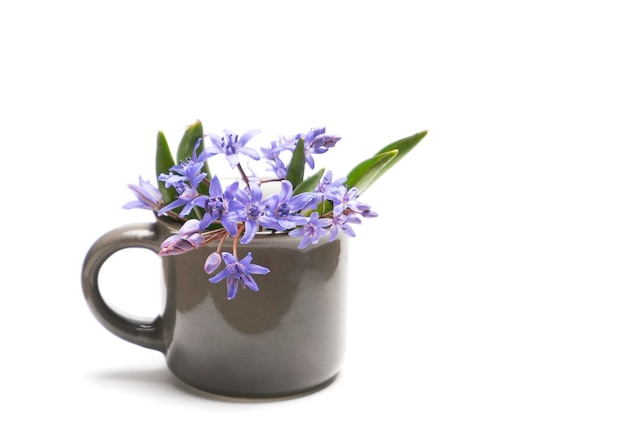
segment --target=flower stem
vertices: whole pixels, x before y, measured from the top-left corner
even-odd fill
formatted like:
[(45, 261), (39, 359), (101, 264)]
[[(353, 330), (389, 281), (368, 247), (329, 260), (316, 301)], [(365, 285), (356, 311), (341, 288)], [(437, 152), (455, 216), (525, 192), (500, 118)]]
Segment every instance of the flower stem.
[(243, 179), (248, 187), (250, 187), (250, 183), (249, 179), (246, 174), (241, 165), (241, 163), (237, 163), (237, 167)]
[(228, 232), (222, 228), (223, 229), (218, 229), (204, 232), (203, 235), (204, 240), (203, 241), (203, 245), (205, 246), (209, 244), (219, 238), (221, 240), (219, 244), (218, 251), (221, 246), (223, 242), (228, 236)]
[(243, 231), (245, 227), (244, 225), (239, 225), (238, 228), (236, 235), (234, 237), (233, 243), (233, 247), (232, 252), (233, 250), (233, 256), (238, 257), (237, 254), (237, 250), (238, 244), (241, 234)]
[(224, 242), (227, 238), (228, 237), (228, 233), (227, 231), (223, 231), (223, 234), (216, 250), (218, 252), (216, 253), (221, 253), (221, 248)]

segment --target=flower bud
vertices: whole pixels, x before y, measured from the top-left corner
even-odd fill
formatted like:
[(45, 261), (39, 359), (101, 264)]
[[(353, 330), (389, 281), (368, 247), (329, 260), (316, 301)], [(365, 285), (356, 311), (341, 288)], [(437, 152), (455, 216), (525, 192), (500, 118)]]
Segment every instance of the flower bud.
[(217, 252), (212, 252), (208, 257), (205, 262), (204, 267), (204, 269), (208, 275), (212, 273), (221, 265), (222, 259), (221, 255)]

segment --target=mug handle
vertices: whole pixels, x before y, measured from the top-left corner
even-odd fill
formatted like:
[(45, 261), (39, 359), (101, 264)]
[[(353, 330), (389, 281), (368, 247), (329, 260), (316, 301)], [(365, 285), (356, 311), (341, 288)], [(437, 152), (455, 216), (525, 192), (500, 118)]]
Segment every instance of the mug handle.
[(91, 311), (102, 325), (115, 335), (127, 341), (149, 349), (165, 352), (162, 317), (158, 316), (152, 321), (141, 320), (117, 313), (106, 303), (101, 294), (98, 281), (101, 267), (110, 256), (116, 252), (128, 248), (146, 248), (156, 253), (160, 251), (160, 239), (158, 229), (155, 223), (135, 223), (116, 228), (106, 233), (95, 241), (87, 253), (82, 268), (82, 285), (83, 293)]

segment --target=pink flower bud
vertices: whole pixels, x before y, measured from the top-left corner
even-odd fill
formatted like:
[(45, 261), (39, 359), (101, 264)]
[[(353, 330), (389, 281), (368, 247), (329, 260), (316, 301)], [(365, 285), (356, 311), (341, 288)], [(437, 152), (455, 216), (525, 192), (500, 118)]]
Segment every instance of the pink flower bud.
[(205, 262), (204, 269), (208, 275), (214, 272), (220, 265), (222, 261), (222, 259), (221, 255), (217, 252), (212, 252), (208, 257)]

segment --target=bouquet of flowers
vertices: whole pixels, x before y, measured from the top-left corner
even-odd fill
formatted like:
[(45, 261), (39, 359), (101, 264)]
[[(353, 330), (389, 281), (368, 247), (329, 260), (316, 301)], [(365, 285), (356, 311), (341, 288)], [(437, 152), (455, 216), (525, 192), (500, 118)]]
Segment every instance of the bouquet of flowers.
[[(332, 171), (316, 167), (316, 158), (336, 146), (342, 137), (327, 133), (324, 127), (311, 129), (307, 132), (278, 137), (267, 145), (256, 148), (250, 144), (259, 131), (251, 130), (239, 135), (225, 129), (222, 134), (204, 133), (202, 123), (197, 121), (186, 129), (174, 158), (162, 131), (158, 133), (156, 155), (157, 186), (139, 176), (139, 184), (128, 185), (137, 198), (123, 207), (152, 210), (160, 218), (170, 219), (180, 224), (179, 231), (162, 242), (160, 256), (178, 255), (212, 244), (215, 248), (206, 259), (204, 270), (213, 284), (226, 279), (228, 300), (235, 297), (239, 286), (257, 291), (258, 287), (252, 275), (270, 273), (268, 268), (252, 263), (252, 252), (239, 258), (238, 245), (248, 245), (259, 231), (281, 232), (300, 239), (299, 249), (318, 243), (323, 235), (332, 241), (341, 232), (351, 237), (355, 236), (353, 225), (360, 224), (362, 219), (378, 216), (370, 206), (360, 200), (360, 195), (391, 167), (401, 159), (426, 136), (427, 132), (423, 131), (389, 144), (369, 158), (359, 163), (345, 177), (335, 177)], [(230, 182), (211, 174), (208, 161), (215, 156), (224, 157), (238, 177)], [(264, 186), (275, 183), (277, 192), (266, 194)], [(230, 251), (225, 249), (226, 240), (231, 240)]]

